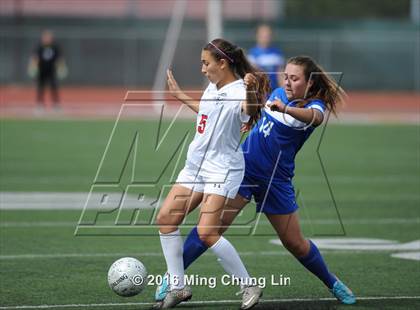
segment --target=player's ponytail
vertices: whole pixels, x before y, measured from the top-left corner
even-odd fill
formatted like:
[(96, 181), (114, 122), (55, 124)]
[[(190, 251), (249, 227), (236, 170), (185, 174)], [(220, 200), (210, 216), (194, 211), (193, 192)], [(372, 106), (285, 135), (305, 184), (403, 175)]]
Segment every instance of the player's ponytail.
[[(297, 56), (289, 59), (286, 63), (302, 66), (304, 70), (305, 78), (308, 83), (311, 79), (313, 81), (311, 86), (307, 91), (304, 99), (319, 99), (323, 101), (331, 112), (336, 115), (337, 106), (344, 103), (344, 99), (346, 95), (344, 91), (328, 73), (309, 56)], [(307, 102), (304, 102), (300, 105), (303, 105)]]
[(252, 116), (249, 124), (252, 124), (258, 120), (261, 114), (261, 109), (267, 99), (267, 95), (271, 92), (270, 83), (266, 74), (256, 69), (248, 60), (243, 50), (239, 47), (223, 39), (215, 39), (208, 43), (203, 49), (209, 51), (215, 59), (219, 60), (224, 59), (228, 62), (230, 68), (234, 74), (243, 79), (247, 73), (253, 74), (257, 79), (257, 99), (259, 104), (256, 115)]

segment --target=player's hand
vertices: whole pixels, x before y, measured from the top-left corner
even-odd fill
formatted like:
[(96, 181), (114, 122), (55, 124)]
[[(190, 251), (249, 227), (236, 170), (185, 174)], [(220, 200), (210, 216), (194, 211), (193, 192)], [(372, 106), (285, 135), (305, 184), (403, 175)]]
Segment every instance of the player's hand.
[(244, 133), (250, 131), (251, 127), (252, 126), (247, 123), (243, 123), (245, 124), (242, 124), (240, 131), (240, 132)]
[(28, 66), (27, 71), (28, 76), (31, 78), (35, 78), (38, 73), (38, 69), (36, 64), (32, 63), (31, 62)]
[(167, 72), (167, 82), (170, 93), (175, 97), (179, 97), (178, 96), (182, 91), (178, 85), (174, 77), (171, 69), (168, 69)]
[(247, 73), (244, 77), (244, 82), (247, 87), (247, 88), (256, 89), (258, 82), (257, 78), (252, 74), (251, 73)]
[(57, 76), (59, 80), (62, 80), (66, 78), (68, 74), (68, 70), (66, 65), (63, 61), (63, 63), (60, 63), (57, 68)]
[(286, 105), (280, 100), (275, 100), (270, 103), (266, 105), (271, 109), (269, 110), (285, 113), (286, 107)]

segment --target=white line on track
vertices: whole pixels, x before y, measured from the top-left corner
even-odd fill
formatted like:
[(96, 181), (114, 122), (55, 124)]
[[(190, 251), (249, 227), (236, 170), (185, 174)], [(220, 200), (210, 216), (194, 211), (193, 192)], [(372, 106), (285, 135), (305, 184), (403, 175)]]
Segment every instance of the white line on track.
[[(163, 252), (144, 252), (142, 253), (62, 253), (40, 254), (22, 254), (0, 255), (0, 260), (32, 259), (44, 259), (77, 258), (104, 257), (163, 257)], [(238, 254), (241, 256), (287, 256), (291, 254), (286, 251), (280, 249), (276, 251), (261, 251), (257, 253), (255, 252), (239, 252)], [(371, 255), (373, 251), (343, 250), (326, 250), (322, 253), (329, 254), (338, 255), (359, 254), (365, 254), (369, 253)], [(207, 256), (212, 254), (203, 254)]]
[[(8, 306), (0, 306), (0, 309), (42, 309), (65, 308), (81, 308), (104, 307), (116, 307), (139, 306), (152, 306), (154, 303), (146, 302), (140, 302), (136, 303), (117, 303), (87, 304), (68, 304), (46, 305), (30, 305)], [(332, 301), (337, 300), (334, 298), (290, 298), (288, 299), (268, 299), (260, 300), (260, 303), (277, 303), (300, 302)], [(388, 300), (416, 300), (420, 299), (420, 296), (379, 296), (375, 297), (373, 296), (371, 297), (357, 297), (358, 300), (369, 300), (373, 301)], [(240, 300), (210, 300), (206, 301), (189, 301), (187, 304), (192, 306), (197, 305), (208, 305), (229, 304), (233, 304), (240, 303)]]

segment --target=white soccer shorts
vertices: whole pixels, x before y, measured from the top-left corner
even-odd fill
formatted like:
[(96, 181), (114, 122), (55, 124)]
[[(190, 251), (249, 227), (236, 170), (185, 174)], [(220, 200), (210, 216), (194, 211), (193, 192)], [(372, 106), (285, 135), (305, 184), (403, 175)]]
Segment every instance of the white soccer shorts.
[(181, 171), (178, 176), (176, 183), (197, 192), (208, 194), (215, 194), (233, 199), (236, 195), (241, 184), (244, 174), (244, 170), (234, 170), (217, 173), (212, 173), (199, 171), (198, 167), (187, 164)]

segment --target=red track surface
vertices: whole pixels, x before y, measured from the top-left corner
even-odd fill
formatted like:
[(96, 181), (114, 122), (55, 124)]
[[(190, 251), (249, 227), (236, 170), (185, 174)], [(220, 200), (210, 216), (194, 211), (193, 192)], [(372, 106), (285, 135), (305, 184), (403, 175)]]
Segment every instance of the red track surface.
[[(349, 92), (347, 103), (339, 113), (339, 119), (360, 122), (381, 121), (388, 122), (399, 122), (420, 123), (420, 93), (400, 92), (387, 93), (383, 92)], [(60, 117), (115, 117), (124, 103), (134, 103), (146, 105), (153, 103), (153, 95), (152, 91), (130, 89), (129, 100), (125, 100), (128, 89), (117, 87), (65, 87), (60, 90), (61, 106)], [(0, 86), (0, 113), (2, 118), (26, 118), (34, 116), (35, 98), (35, 88), (19, 86)], [(169, 96), (165, 96), (170, 106), (175, 108), (180, 105)], [(196, 91), (192, 96), (199, 98), (202, 92)], [(48, 92), (46, 96), (47, 106), (50, 105)], [(146, 116), (154, 115), (153, 107), (149, 106), (151, 114)], [(45, 116), (50, 115), (46, 112)]]

